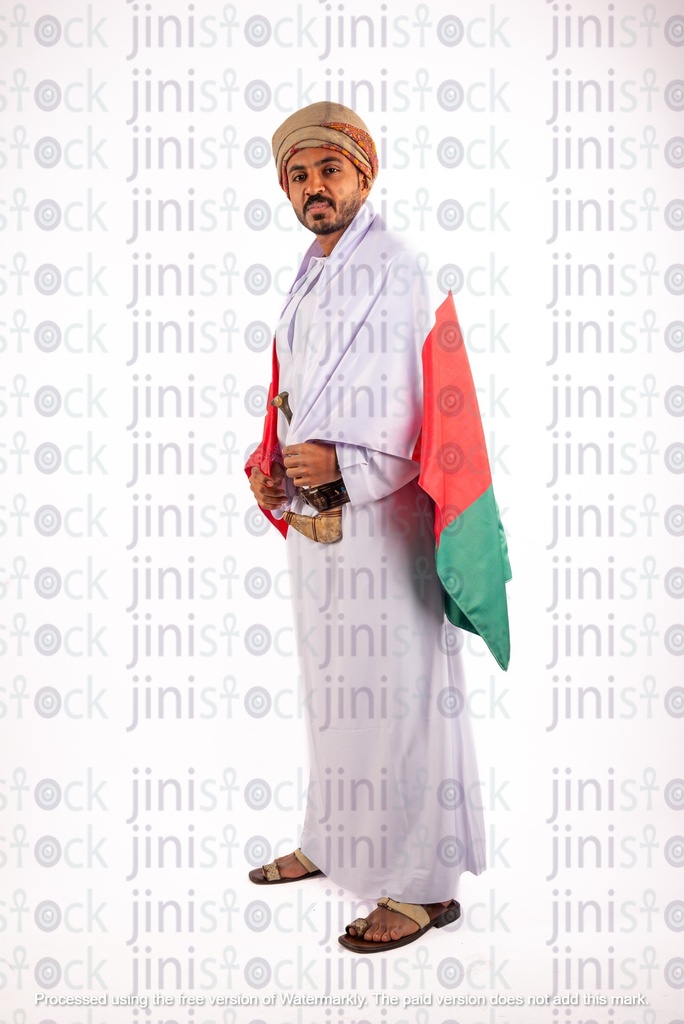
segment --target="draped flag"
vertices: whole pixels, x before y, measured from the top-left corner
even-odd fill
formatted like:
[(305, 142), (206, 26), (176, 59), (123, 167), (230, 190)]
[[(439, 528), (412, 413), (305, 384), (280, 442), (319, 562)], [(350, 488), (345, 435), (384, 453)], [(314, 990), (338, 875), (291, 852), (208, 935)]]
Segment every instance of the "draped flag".
[(507, 669), (510, 657), (510, 644), (505, 582), (511, 578), (506, 541), (493, 492), (491, 473), (473, 379), (451, 292), (436, 312), (436, 321), (423, 346), (423, 422), (414, 457), (420, 460), (419, 484), (435, 502), (436, 568), (445, 592), (445, 610), (450, 623), (480, 635), (503, 670)]
[[(250, 456), (245, 465), (245, 472), (249, 478), (253, 466), (257, 466), (266, 476), (270, 477), (273, 464), (276, 460), (282, 463), (280, 446), (278, 441), (277, 424), (278, 409), (271, 405), (271, 400), (278, 394), (279, 374), (279, 368), (274, 338), (272, 358), (272, 378), (270, 387), (268, 392), (266, 412), (261, 443)], [(262, 508), (261, 510), (268, 520), (286, 537), (288, 526), (284, 520), (274, 517), (270, 511)]]
[[(452, 624), (481, 636), (502, 669), (507, 669), (510, 656), (509, 628), (505, 584), (511, 577), (506, 541), (492, 487), (491, 474), (473, 379), (451, 292), (436, 312), (436, 322), (425, 341), (422, 352), (423, 378), (423, 425), (412, 457), (420, 462), (419, 484), (435, 503), (436, 569), (445, 593), (445, 613)], [(278, 410), (269, 403), (278, 392), (279, 367), (274, 342), (272, 376), (262, 441), (244, 466), (248, 475), (255, 464), (269, 477), (273, 461), (282, 461), (277, 432)], [(287, 524), (262, 508), (263, 513), (283, 535), (287, 535)]]

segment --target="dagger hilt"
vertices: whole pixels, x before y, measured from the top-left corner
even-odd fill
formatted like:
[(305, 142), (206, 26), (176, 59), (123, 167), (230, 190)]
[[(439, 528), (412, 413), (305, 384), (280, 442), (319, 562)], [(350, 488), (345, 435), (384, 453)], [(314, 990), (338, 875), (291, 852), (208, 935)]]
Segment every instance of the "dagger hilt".
[[(337, 508), (351, 500), (341, 477), (336, 480), (317, 486), (301, 486), (296, 488), (304, 500), (320, 514)], [(288, 424), (292, 421), (292, 411), (289, 404), (289, 394), (286, 390), (277, 395), (271, 400), (270, 405), (280, 409), (286, 417)], [(309, 535), (305, 530), (301, 530), (294, 521), (290, 524), (296, 529)], [(294, 519), (298, 521), (303, 518), (312, 518), (297, 515)], [(339, 539), (341, 532), (330, 538)], [(314, 532), (313, 539), (320, 539)]]
[(286, 390), (277, 395), (271, 400), (270, 404), (275, 407), (280, 409), (285, 416), (288, 423), (291, 423), (292, 417), (292, 411), (289, 405), (289, 394)]

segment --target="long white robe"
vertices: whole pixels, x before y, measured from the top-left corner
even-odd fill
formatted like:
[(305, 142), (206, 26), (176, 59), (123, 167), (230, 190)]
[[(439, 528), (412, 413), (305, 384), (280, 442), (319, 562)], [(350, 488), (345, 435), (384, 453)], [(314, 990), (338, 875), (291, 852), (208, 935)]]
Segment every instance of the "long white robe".
[[(454, 896), (460, 871), (481, 872), (484, 867), (484, 832), (475, 760), (470, 740), (457, 631), (444, 620), (442, 591), (435, 569), (432, 503), (417, 484), (418, 465), (408, 457), (340, 440), (340, 433), (361, 439), (364, 429), (361, 410), (351, 430), (335, 434), (299, 432), (295, 440), (335, 439), (338, 459), (352, 501), (343, 507), (343, 539), (332, 545), (317, 544), (290, 528), (286, 542), (293, 583), (293, 612), (306, 698), (310, 760), (310, 787), (301, 844), (304, 853), (335, 883), (367, 899), (384, 895), (414, 903), (440, 902)], [(294, 415), (309, 400), (313, 365), (317, 358), (317, 324), (325, 290), (325, 259), (313, 257), (303, 271), (276, 331), (280, 389), (288, 391)], [(281, 446), (292, 442), (293, 432), (281, 414), (278, 429)], [(366, 227), (371, 214), (364, 210), (347, 232)], [(295, 494), (289, 506), (299, 513), (312, 511)], [(400, 243), (384, 234), (383, 247), (391, 254)], [(345, 314), (354, 317), (354, 297), (347, 295)], [(309, 414), (309, 431), (315, 420), (315, 403)], [(414, 350), (404, 357), (416, 363)], [(373, 408), (364, 411), (371, 422)]]

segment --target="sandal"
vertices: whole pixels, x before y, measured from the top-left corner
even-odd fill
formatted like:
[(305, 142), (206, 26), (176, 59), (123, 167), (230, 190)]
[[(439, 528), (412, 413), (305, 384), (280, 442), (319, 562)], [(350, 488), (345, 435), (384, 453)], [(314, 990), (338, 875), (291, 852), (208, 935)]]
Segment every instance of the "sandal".
[[(397, 902), (388, 897), (382, 897), (377, 903), (378, 907), (383, 907), (400, 914), (414, 921), (419, 927), (417, 931), (394, 940), (383, 942), (366, 941), (363, 937), (369, 926), (367, 919), (359, 918), (345, 927), (346, 934), (338, 937), (338, 942), (346, 948), (358, 953), (370, 953), (381, 952), (408, 944), (418, 939), (431, 927), (440, 928), (460, 918), (460, 904), (454, 900), (439, 913), (432, 918), (422, 905)], [(352, 937), (350, 928), (356, 929), (357, 935)]]
[(294, 850), (294, 855), (299, 862), (306, 868), (307, 874), (295, 877), (281, 877), (277, 863), (275, 861), (254, 869), (249, 872), (249, 878), (254, 884), (265, 885), (288, 883), (300, 881), (306, 878), (322, 875), (322, 871), (315, 866), (303, 853), (300, 848)]

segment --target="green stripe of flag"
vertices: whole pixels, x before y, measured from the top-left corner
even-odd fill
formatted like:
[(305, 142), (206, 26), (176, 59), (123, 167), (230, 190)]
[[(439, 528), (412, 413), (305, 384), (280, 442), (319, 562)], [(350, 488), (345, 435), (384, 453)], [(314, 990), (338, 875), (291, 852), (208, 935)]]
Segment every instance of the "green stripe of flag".
[(436, 554), (437, 571), (445, 591), (445, 610), (449, 621), (456, 626), (480, 635), (502, 669), (507, 670), (510, 658), (510, 643), (505, 581), (512, 579), (506, 542), (491, 484), (488, 489), (442, 531)]

